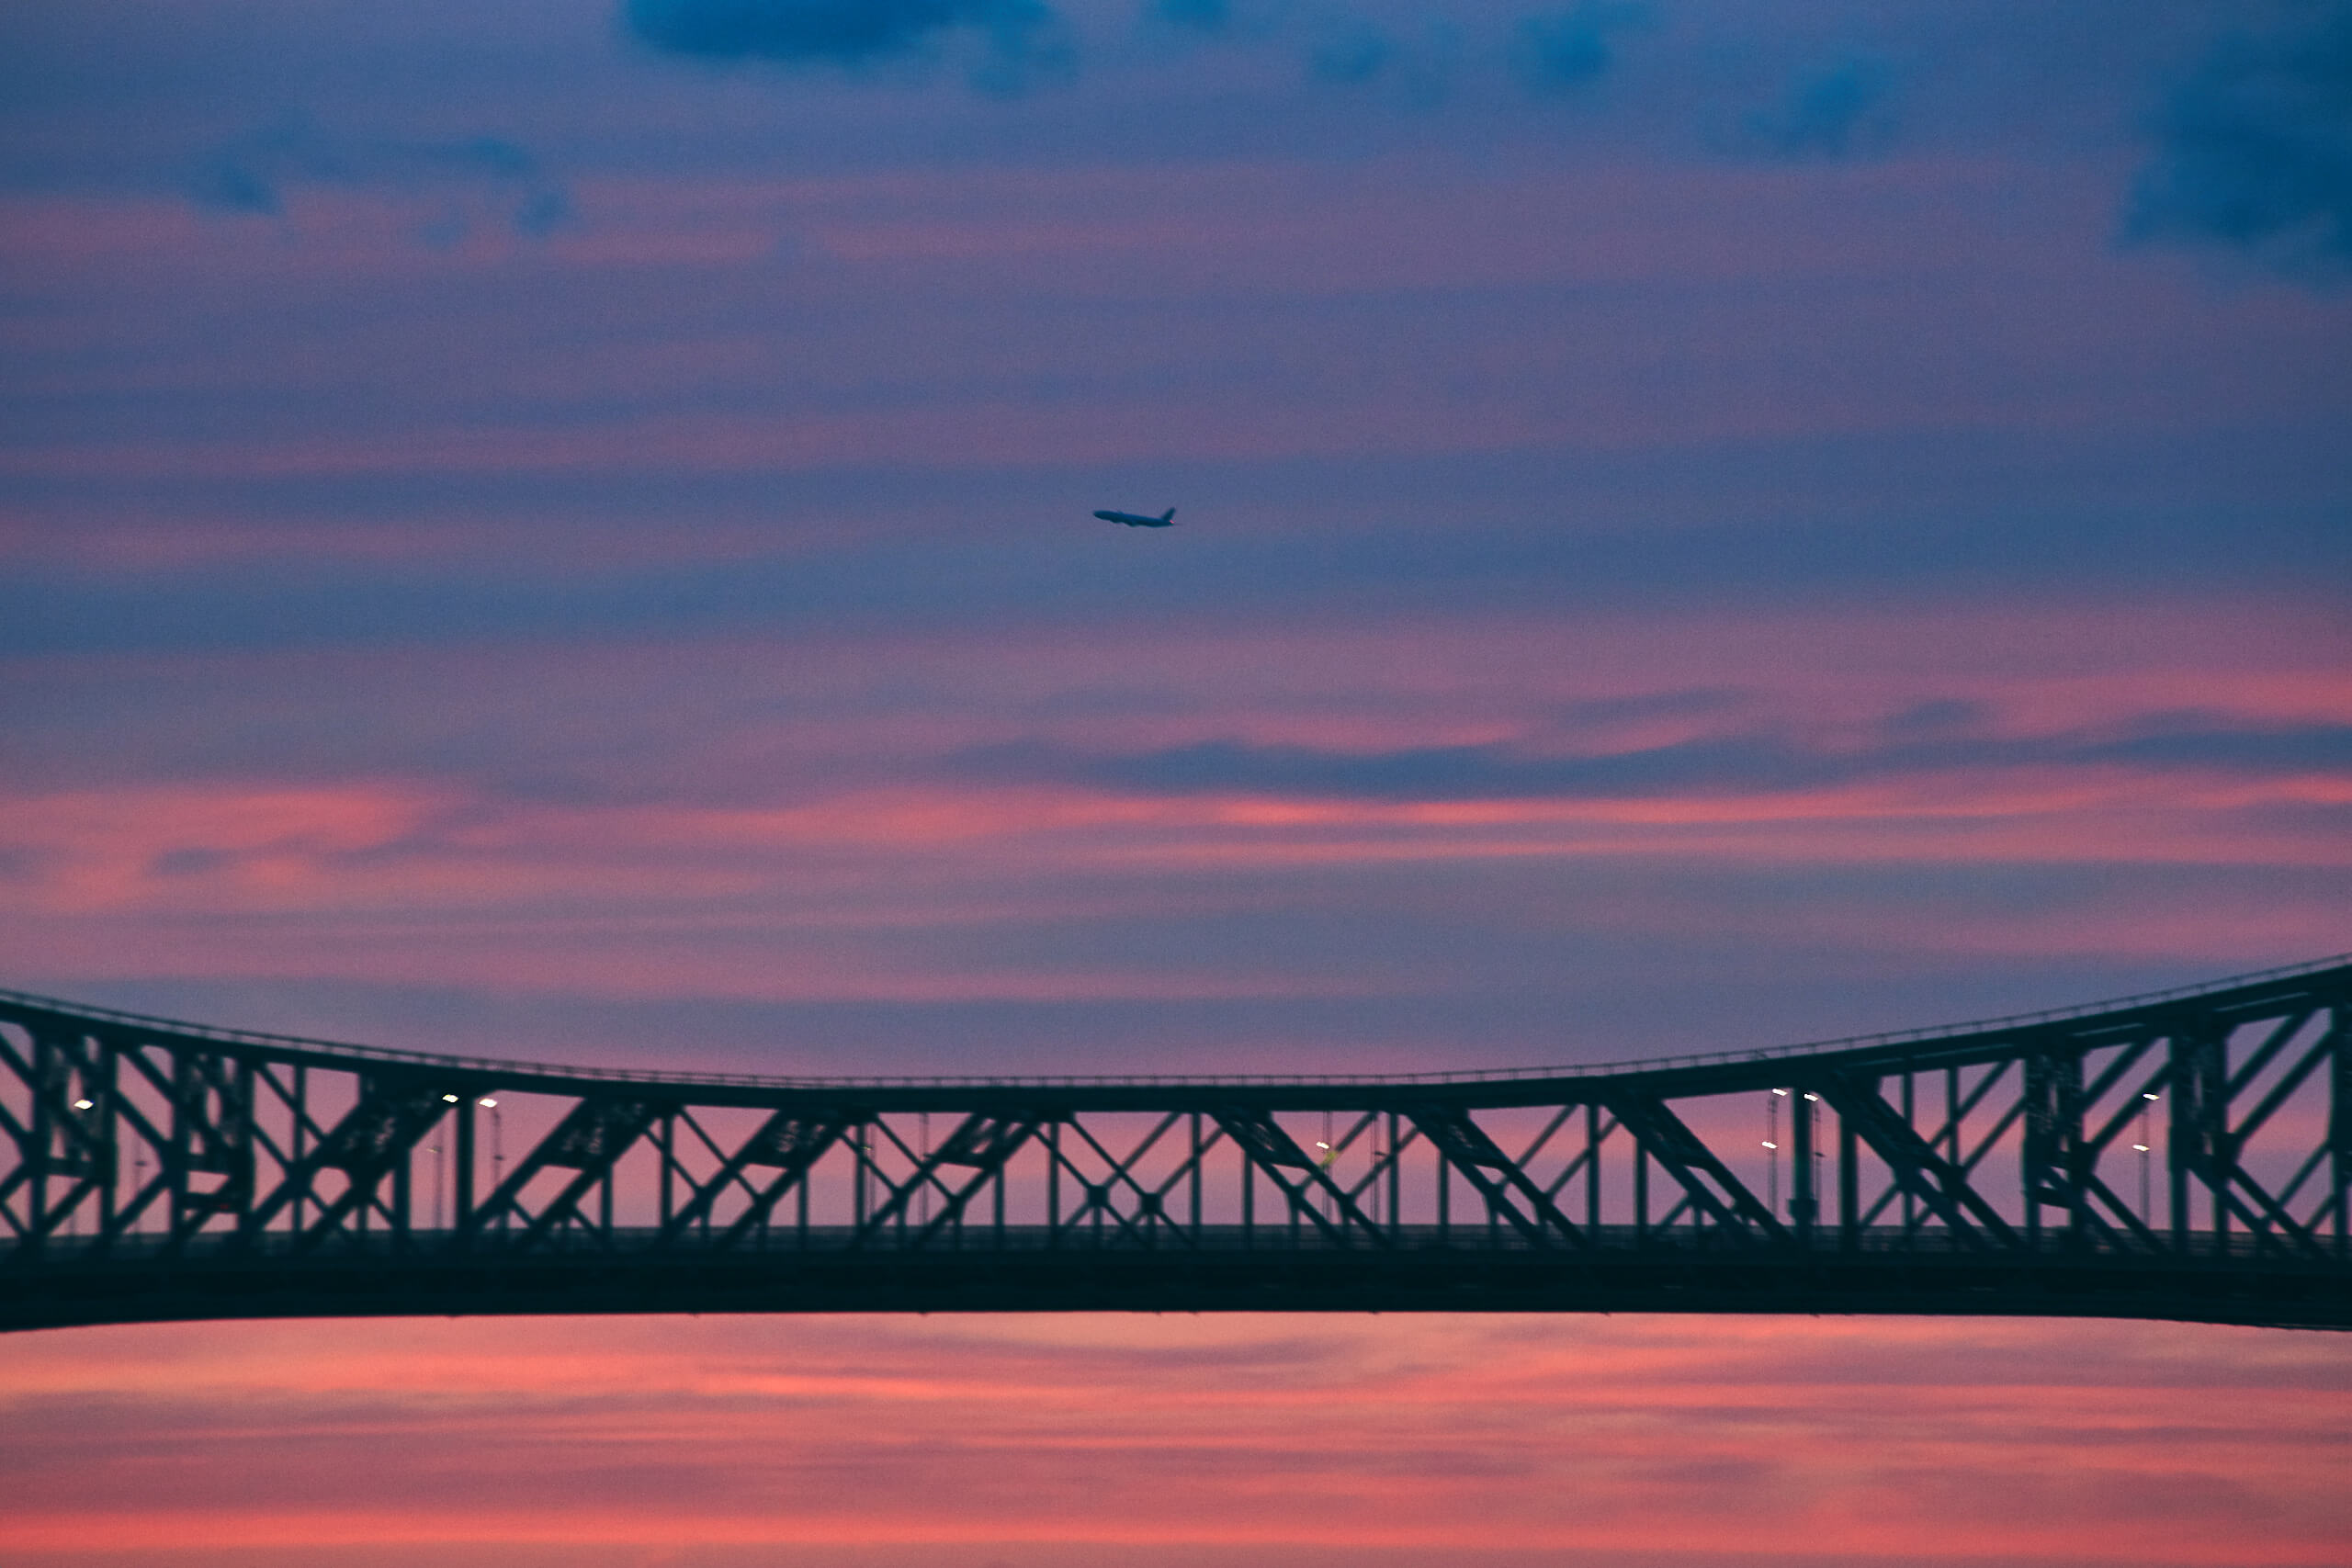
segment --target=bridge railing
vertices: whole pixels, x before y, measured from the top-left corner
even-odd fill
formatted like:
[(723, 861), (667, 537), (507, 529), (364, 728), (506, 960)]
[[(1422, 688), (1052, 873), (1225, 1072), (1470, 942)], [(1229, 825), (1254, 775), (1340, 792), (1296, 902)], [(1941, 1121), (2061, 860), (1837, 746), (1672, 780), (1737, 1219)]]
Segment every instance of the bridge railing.
[(1114, 1074), (794, 1076), (671, 1071), (547, 1063), (402, 1050), (288, 1034), (239, 1030), (105, 1008), (0, 988), (0, 1007), (129, 1027), (140, 1032), (259, 1048), (290, 1056), (315, 1056), (497, 1075), (509, 1082), (540, 1078), (763, 1089), (1209, 1087), (1229, 1084), (1339, 1086), (1494, 1084), (1764, 1062), (1852, 1050), (1995, 1035), (2059, 1022), (2104, 1017), (2258, 988), (2270, 983), (2325, 975), (2352, 965), (2352, 952), (2330, 957), (2097, 1002), (1915, 1029), (1849, 1035), (1779, 1045), (1592, 1063), (1396, 1074), (1274, 1073), (1196, 1075)]
[(502, 1261), (532, 1267), (620, 1260), (766, 1263), (803, 1256), (843, 1258), (860, 1254), (907, 1261), (1053, 1253), (1108, 1256), (1145, 1253), (1227, 1260), (1266, 1254), (1396, 1258), (1418, 1267), (1499, 1254), (1532, 1258), (1713, 1258), (1788, 1262), (1850, 1257), (1984, 1264), (2025, 1259), (2074, 1267), (2165, 1261), (2222, 1267), (2235, 1261), (2291, 1262), (2333, 1270), (2333, 1259), (2301, 1253), (2272, 1235), (2199, 1233), (2181, 1249), (2086, 1248), (2079, 1239), (2052, 1233), (1992, 1258), (1970, 1236), (1937, 1226), (1870, 1226), (1848, 1235), (1821, 1233), (1804, 1245), (1762, 1249), (1709, 1226), (1600, 1226), (1589, 1249), (1574, 1253), (1505, 1226), (1412, 1224), (1399, 1227), (1385, 1246), (1316, 1230), (1210, 1224), (1190, 1235), (1136, 1235), (1024, 1224), (939, 1236), (901, 1234), (875, 1236), (847, 1224), (774, 1231), (742, 1246), (667, 1236), (656, 1226), (618, 1226), (607, 1236), (574, 1235), (515, 1259), (454, 1230), (345, 1236), (327, 1248), (306, 1248), (293, 1235), (277, 1234), (248, 1242), (221, 1233), (179, 1241), (154, 1234), (112, 1238), (59, 1237), (45, 1249), (38, 1267), (57, 1271), (142, 1270), (164, 1263), (229, 1269), (296, 1263), (329, 1274), (351, 1263), (477, 1266)]

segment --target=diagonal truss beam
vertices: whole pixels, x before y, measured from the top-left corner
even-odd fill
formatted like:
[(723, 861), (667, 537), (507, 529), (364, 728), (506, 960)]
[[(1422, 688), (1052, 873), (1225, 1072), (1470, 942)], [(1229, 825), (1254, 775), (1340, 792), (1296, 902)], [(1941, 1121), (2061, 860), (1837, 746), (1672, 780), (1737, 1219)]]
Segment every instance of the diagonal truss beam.
[[(732, 1189), (741, 1189), (749, 1201), (719, 1235), (717, 1245), (730, 1248), (767, 1225), (777, 1203), (803, 1184), (815, 1166), (865, 1119), (854, 1111), (808, 1112), (791, 1108), (776, 1111), (731, 1154), (724, 1156), (718, 1171), (696, 1184), (687, 1201), (662, 1224), (661, 1242), (668, 1247), (710, 1224), (718, 1201)], [(716, 1153), (718, 1148), (688, 1111), (679, 1117)], [(775, 1171), (763, 1186), (752, 1183), (748, 1174), (757, 1168)], [(665, 1149), (663, 1157), (674, 1166), (674, 1157)]]
[[(977, 1111), (961, 1122), (938, 1148), (926, 1155), (916, 1155), (912, 1174), (893, 1185), (887, 1199), (875, 1208), (859, 1229), (854, 1245), (865, 1246), (905, 1219), (920, 1196), (929, 1191), (939, 1196), (939, 1207), (914, 1228), (912, 1245), (920, 1247), (959, 1226), (969, 1202), (997, 1180), (1012, 1156), (1036, 1135), (1046, 1120), (1035, 1114), (1006, 1115)], [(962, 1172), (952, 1180), (950, 1171)]]
[[(1384, 1248), (1393, 1245), (1392, 1238), (1333, 1180), (1327, 1167), (1308, 1156), (1269, 1113), (1228, 1107), (1215, 1112), (1217, 1126), (1242, 1152), (1251, 1169), (1270, 1181), (1284, 1196), (1291, 1218), (1309, 1222), (1328, 1243), (1351, 1246), (1359, 1235)], [(1313, 1200), (1319, 1193), (1331, 1211), (1328, 1215)]]
[(1812, 1079), (1818, 1093), (1889, 1168), (1898, 1187), (1939, 1216), (1954, 1236), (1975, 1249), (2016, 1245), (2017, 1231), (1972, 1187), (1965, 1171), (1942, 1156), (1883, 1096), (1879, 1079), (1833, 1072)]
[[(1531, 1246), (1550, 1247), (1563, 1242), (1579, 1247), (1590, 1245), (1587, 1234), (1558, 1209), (1551, 1192), (1537, 1185), (1527, 1173), (1524, 1158), (1514, 1160), (1466, 1113), (1452, 1109), (1421, 1106), (1407, 1112), (1414, 1128), (1432, 1144), (1448, 1166), (1470, 1183), (1486, 1202), (1490, 1216), (1507, 1224)], [(1537, 1148), (1564, 1120), (1571, 1108), (1564, 1108), (1535, 1144)]]
[[(596, 1234), (609, 1247), (613, 1224), (607, 1182), (619, 1160), (650, 1129), (662, 1109), (659, 1102), (633, 1097), (592, 1097), (582, 1100), (515, 1168), (470, 1217), (467, 1228), (479, 1235), (488, 1224), (512, 1218), (523, 1222), (519, 1231), (502, 1233), (498, 1246), (503, 1250), (524, 1252), (545, 1243), (553, 1232), (576, 1223)], [(575, 1174), (534, 1213), (525, 1202), (522, 1194), (542, 1173), (569, 1168)], [(608, 1200), (604, 1213), (592, 1219), (581, 1207), (583, 1199), (604, 1185)]]
[(1602, 1103), (1646, 1156), (1656, 1161), (1682, 1188), (1686, 1202), (1722, 1233), (1751, 1241), (1792, 1242), (1792, 1234), (1657, 1094), (1622, 1091), (1603, 1099)]
[[(247, 1210), (237, 1232), (249, 1245), (262, 1235), (277, 1215), (300, 1204), (316, 1203), (318, 1213), (295, 1233), (294, 1251), (308, 1252), (351, 1230), (371, 1212), (382, 1213), (397, 1231), (407, 1228), (407, 1216), (399, 1205), (384, 1206), (378, 1194), (386, 1179), (404, 1171), (412, 1152), (448, 1110), (448, 1100), (436, 1084), (403, 1074), (377, 1073), (361, 1077), (359, 1100), (281, 1179), (272, 1191)], [(345, 1178), (342, 1192), (323, 1199), (317, 1190), (320, 1177), (337, 1170)]]

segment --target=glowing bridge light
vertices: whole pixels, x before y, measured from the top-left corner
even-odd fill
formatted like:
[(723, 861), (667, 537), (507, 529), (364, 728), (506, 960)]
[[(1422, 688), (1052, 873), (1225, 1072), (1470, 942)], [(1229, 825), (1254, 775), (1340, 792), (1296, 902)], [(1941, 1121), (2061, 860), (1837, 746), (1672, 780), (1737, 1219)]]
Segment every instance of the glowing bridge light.
[(1804, 1099), (1808, 1101), (1818, 1101), (1820, 1098), (1817, 1093), (1808, 1091), (1804, 1095)]
[(93, 1109), (95, 1102), (87, 1098), (76, 1099), (73, 1103), (73, 1109), (79, 1111), (87, 1111)]
[(446, 1093), (441, 1097), (445, 1103), (456, 1104), (459, 1101), (460, 1097), (453, 1093)]
[(1785, 1089), (1775, 1089), (1770, 1091), (1775, 1097), (1786, 1097), (1789, 1091)]
[(2131, 1146), (2135, 1152), (2149, 1153), (2152, 1145), (2144, 1144), (2135, 1144)]
[(1779, 1145), (1774, 1142), (1768, 1140), (1763, 1142), (1762, 1146), (1768, 1150), (1777, 1150)]
[(2143, 1094), (2143, 1100), (2153, 1101), (2160, 1100), (2160, 1095), (2153, 1091), (2147, 1091)]
[(485, 1097), (476, 1101), (480, 1107), (489, 1109), (495, 1109), (498, 1103), (496, 1098)]

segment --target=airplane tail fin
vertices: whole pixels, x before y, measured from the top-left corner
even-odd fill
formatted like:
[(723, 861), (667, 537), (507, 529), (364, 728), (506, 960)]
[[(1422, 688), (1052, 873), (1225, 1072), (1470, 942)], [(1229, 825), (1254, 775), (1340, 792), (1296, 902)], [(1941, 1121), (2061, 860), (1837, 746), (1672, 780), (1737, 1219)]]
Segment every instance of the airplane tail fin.
[(1164, 525), (1170, 524), (1175, 514), (1176, 509), (1171, 506), (1161, 517), (1160, 522)]

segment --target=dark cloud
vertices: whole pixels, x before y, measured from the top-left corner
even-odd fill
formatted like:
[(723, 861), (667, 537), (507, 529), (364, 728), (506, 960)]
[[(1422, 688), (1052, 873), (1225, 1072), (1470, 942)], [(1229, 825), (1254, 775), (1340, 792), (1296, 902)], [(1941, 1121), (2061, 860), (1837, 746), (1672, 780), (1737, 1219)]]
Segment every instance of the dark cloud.
[(1122, 757), (1075, 758), (1033, 743), (1016, 743), (967, 754), (982, 772), (1073, 775), (1090, 784), (1138, 793), (1177, 795), (1227, 793), (1399, 800), (1641, 796), (1714, 784), (1758, 790), (1800, 787), (1827, 779), (1826, 760), (1807, 758), (1770, 737), (1734, 737), (1600, 755), (1547, 757), (1510, 745), (1423, 747), (1373, 752), (1338, 752), (1306, 746), (1208, 741)]
[(1150, 13), (1162, 22), (1182, 29), (1207, 34), (1222, 34), (1234, 23), (1234, 8), (1229, 0), (1155, 0)]
[(959, 761), (980, 774), (1072, 778), (1097, 786), (1153, 795), (1227, 793), (1389, 800), (1641, 797), (1695, 792), (1763, 793), (1833, 786), (1865, 778), (2016, 766), (2109, 766), (2256, 775), (2352, 772), (2352, 726), (2257, 727), (2204, 716), (2150, 716), (2120, 733), (2016, 738), (1974, 737), (1947, 732), (1965, 716), (1957, 704), (1921, 731), (1921, 709), (1894, 716), (1873, 743), (1845, 749), (1810, 746), (1786, 734), (1763, 731), (1702, 738), (1624, 751), (1561, 755), (1508, 743), (1344, 752), (1306, 746), (1210, 741), (1122, 756), (1080, 756), (1032, 741), (967, 751)]
[(1647, 24), (1650, 15), (1645, 6), (1589, 0), (1570, 9), (1525, 17), (1516, 27), (1512, 45), (1513, 63), (1520, 79), (1532, 91), (1544, 94), (1569, 93), (1587, 87), (1606, 73), (1615, 62), (1614, 35)]
[(1314, 81), (1343, 86), (1381, 84), (1394, 107), (1424, 110), (1449, 99), (1464, 64), (1469, 40), (1462, 29), (1443, 20), (1429, 20), (1411, 29), (1393, 29), (1358, 12), (1337, 11), (1314, 18), (1301, 41), (1307, 73)]
[(1771, 109), (1750, 114), (1742, 126), (1741, 143), (1749, 150), (1784, 158), (1840, 158), (1882, 149), (1893, 139), (1894, 124), (1888, 105), (1892, 85), (1884, 69), (1869, 61), (1849, 60), (1828, 69), (1804, 74), (1792, 81), (1781, 101)]
[(2352, 6), (2327, 6), (2324, 21), (2301, 32), (2227, 39), (2171, 97), (2155, 121), (2162, 150), (2138, 180), (2127, 216), (2127, 234), (2133, 239), (2218, 243), (2256, 253), (2290, 274), (2341, 276), (2352, 264)]
[[(2240, 728), (2206, 716), (2186, 715), (2147, 721), (2138, 733), (2085, 744), (2077, 750), (2078, 760), (2161, 769), (2197, 769), (2248, 774), (2281, 774), (2352, 772), (2352, 726), (2316, 725), (2281, 728)], [(2052, 761), (2075, 761), (2057, 746)]]
[(284, 215), (289, 188), (308, 184), (401, 196), (429, 203), (435, 210), (418, 231), (434, 243), (455, 243), (486, 217), (524, 235), (541, 236), (568, 220), (571, 209), (568, 195), (526, 150), (506, 140), (487, 136), (436, 141), (402, 141), (334, 136), (299, 117), (269, 126), (214, 151), (203, 161), (189, 184), (188, 194), (200, 207), (229, 213), (271, 217)]
[(1397, 57), (1397, 46), (1388, 35), (1362, 17), (1337, 18), (1326, 24), (1321, 34), (1307, 49), (1307, 64), (1310, 74), (1317, 80), (1347, 86), (1371, 81), (1387, 70)]
[(1057, 14), (1037, 0), (627, 0), (623, 17), (631, 34), (658, 51), (714, 60), (754, 60), (854, 69), (927, 55), (958, 35), (976, 35), (984, 42), (988, 59), (974, 73), (977, 85), (1012, 90), (1036, 76), (1066, 73), (1071, 62), (1066, 30)]

